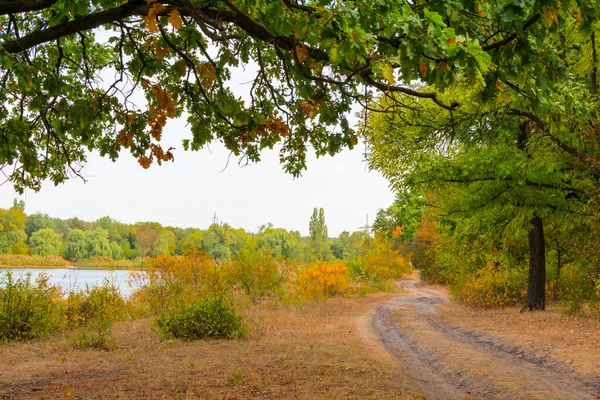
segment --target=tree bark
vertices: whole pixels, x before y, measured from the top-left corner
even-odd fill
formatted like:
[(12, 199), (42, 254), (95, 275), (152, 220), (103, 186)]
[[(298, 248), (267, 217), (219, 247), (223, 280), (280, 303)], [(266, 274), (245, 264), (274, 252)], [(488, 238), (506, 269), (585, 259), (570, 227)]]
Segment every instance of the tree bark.
[(57, 0), (0, 0), (0, 15), (3, 15), (15, 13), (20, 13), (24, 12), (41, 10), (50, 6), (57, 2)]
[(545, 243), (542, 218), (535, 215), (531, 221), (530, 229), (528, 234), (529, 254), (529, 274), (527, 296), (525, 304), (522, 311), (527, 310), (531, 311), (536, 310), (545, 310), (545, 294), (546, 272), (545, 249)]

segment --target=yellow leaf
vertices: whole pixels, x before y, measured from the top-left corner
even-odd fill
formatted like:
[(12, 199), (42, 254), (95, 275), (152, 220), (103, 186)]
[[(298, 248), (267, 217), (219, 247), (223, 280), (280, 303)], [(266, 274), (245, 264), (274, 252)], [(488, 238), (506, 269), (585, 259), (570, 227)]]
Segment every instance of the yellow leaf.
[(384, 64), (383, 68), (382, 75), (385, 78), (389, 85), (394, 85), (395, 81), (394, 71), (390, 64)]
[(143, 18), (146, 23), (146, 26), (151, 33), (158, 33), (159, 31), (158, 24), (156, 18), (157, 17), (153, 14), (149, 13), (146, 17)]
[(178, 9), (174, 9), (170, 12), (169, 16), (168, 21), (175, 29), (180, 29), (182, 26), (182, 20), (179, 13)]
[(358, 139), (357, 138), (355, 135), (350, 135), (349, 142), (351, 146), (352, 147), (353, 147), (358, 143)]
[(299, 62), (302, 63), (309, 57), (308, 49), (306, 45), (302, 44), (298, 44), (296, 47), (296, 52), (298, 59)]

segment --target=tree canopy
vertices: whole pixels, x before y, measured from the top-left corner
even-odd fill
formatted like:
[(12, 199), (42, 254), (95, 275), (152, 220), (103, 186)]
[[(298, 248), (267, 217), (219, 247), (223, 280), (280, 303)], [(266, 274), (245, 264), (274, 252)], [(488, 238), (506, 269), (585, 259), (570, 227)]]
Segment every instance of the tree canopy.
[[(115, 160), (125, 148), (145, 167), (173, 159), (174, 150), (160, 145), (164, 126), (170, 118), (186, 117), (191, 132), (182, 147), (196, 151), (211, 141), (222, 141), (233, 153), (253, 162), (260, 159), (261, 149), (279, 147), (284, 169), (297, 176), (306, 165), (306, 153), (310, 145), (319, 156), (357, 144), (357, 133), (350, 122), (352, 104), (367, 106), (377, 93), (399, 93), (414, 99), (427, 99), (446, 111), (462, 107), (460, 99), (438, 94), (458, 81), (479, 82), (488, 99), (492, 99), (499, 82), (537, 100), (524, 110), (528, 112), (552, 100), (546, 89), (563, 74), (557, 58), (559, 47), (548, 53), (544, 44), (568, 30), (589, 36), (597, 22), (597, 3), (591, 0), (465, 1), (347, 1), (315, 0), (311, 1), (151, 0), (112, 1), (108, 0), (0, 0), (0, 166), (17, 189), (38, 188), (45, 178), (58, 183), (79, 172), (88, 151), (95, 150)], [(238, 67), (255, 71), (245, 97), (232, 90), (231, 79)]]

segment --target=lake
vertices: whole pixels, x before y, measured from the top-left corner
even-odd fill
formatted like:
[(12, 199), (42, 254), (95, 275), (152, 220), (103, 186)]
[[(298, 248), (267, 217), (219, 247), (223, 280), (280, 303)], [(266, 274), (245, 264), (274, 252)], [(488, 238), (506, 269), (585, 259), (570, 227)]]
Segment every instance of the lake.
[(5, 271), (12, 271), (15, 276), (24, 276), (30, 272), (32, 281), (42, 272), (48, 275), (51, 284), (60, 286), (68, 291), (76, 289), (84, 289), (87, 287), (101, 285), (106, 278), (117, 286), (124, 297), (130, 296), (135, 288), (132, 288), (128, 283), (131, 271), (128, 270), (74, 269), (65, 268), (61, 269), (25, 268), (0, 268), (0, 275)]

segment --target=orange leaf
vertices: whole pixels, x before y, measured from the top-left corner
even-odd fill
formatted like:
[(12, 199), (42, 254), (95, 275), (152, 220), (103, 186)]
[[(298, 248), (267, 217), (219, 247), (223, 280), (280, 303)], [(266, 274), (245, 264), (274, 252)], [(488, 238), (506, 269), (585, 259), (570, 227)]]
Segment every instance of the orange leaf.
[(310, 119), (314, 118), (315, 113), (315, 109), (313, 105), (306, 101), (300, 101), (299, 104), (300, 108), (306, 116), (307, 115)]
[(427, 64), (423, 61), (422, 60), (419, 64), (419, 71), (422, 77), (422, 78), (426, 78), (428, 74), (428, 69)]
[(451, 45), (456, 44), (457, 41), (456, 38), (449, 38), (448, 40), (447, 38), (447, 43)]
[(168, 21), (175, 29), (180, 29), (182, 26), (182, 20), (179, 13), (178, 9), (174, 9), (170, 12), (169, 16)]
[(149, 168), (152, 163), (152, 156), (148, 157), (146, 156), (142, 156), (138, 159), (138, 163), (145, 169)]

